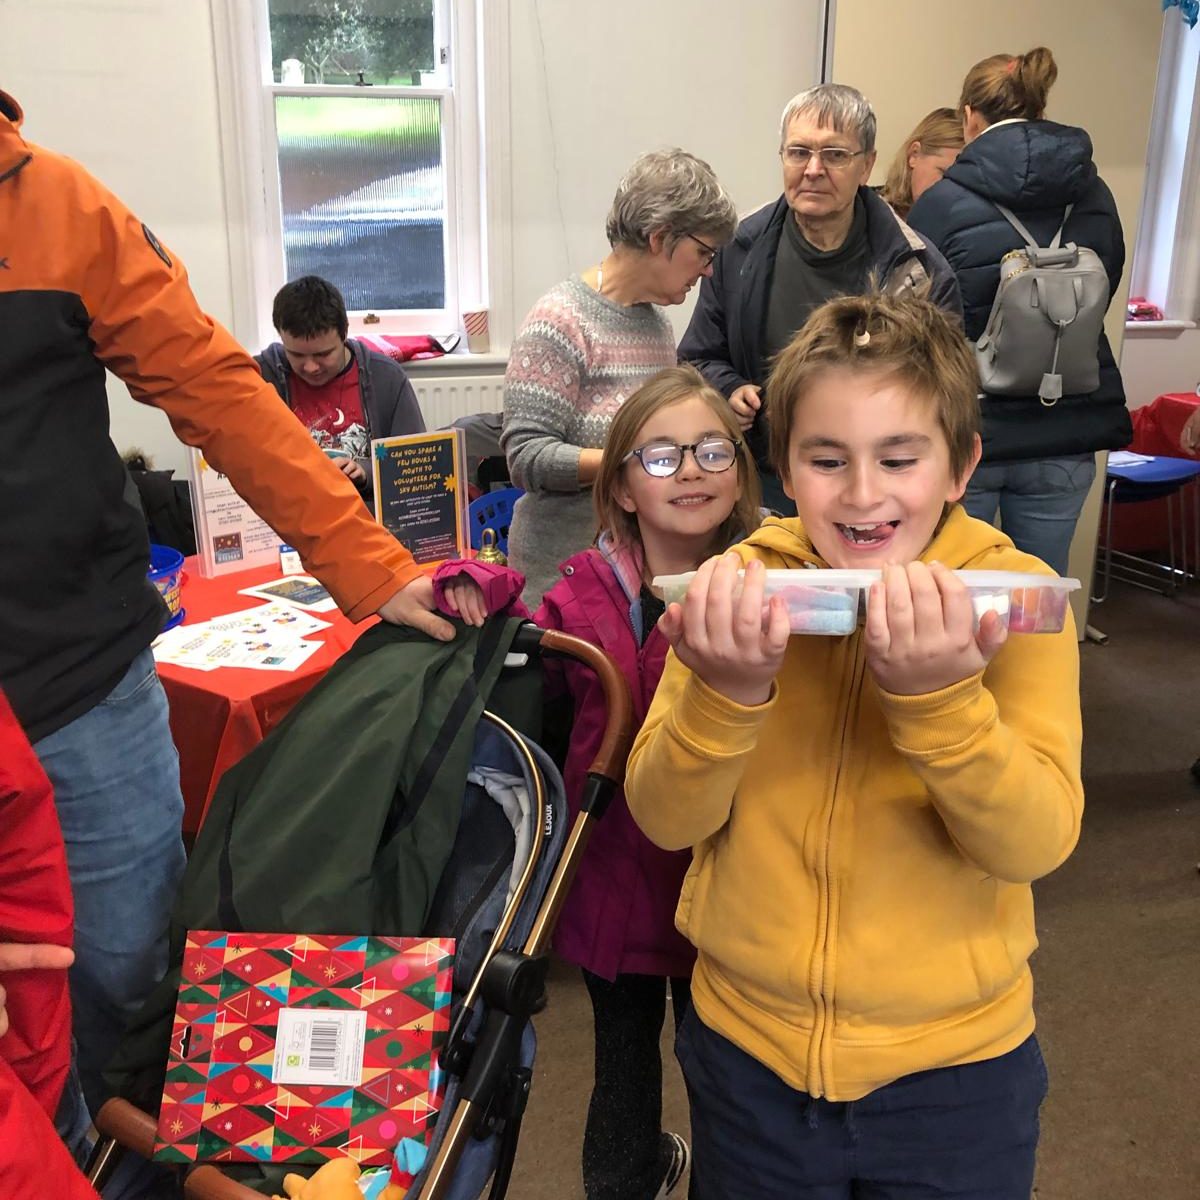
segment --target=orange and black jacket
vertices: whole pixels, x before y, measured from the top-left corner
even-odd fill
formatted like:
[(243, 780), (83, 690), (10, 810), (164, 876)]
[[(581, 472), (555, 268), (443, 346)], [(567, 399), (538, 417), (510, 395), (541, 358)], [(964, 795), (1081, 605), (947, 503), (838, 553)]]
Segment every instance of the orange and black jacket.
[(419, 573), (409, 554), (368, 516), (351, 482), (324, 456), (229, 333), (199, 310), (182, 265), (116, 197), (73, 161), (25, 141), (20, 134), (21, 109), (0, 91), (0, 681), (31, 741), (56, 730), (100, 701), (157, 633), (165, 617), (162, 602), (146, 580), (148, 545), (144, 517), (126, 495), (127, 475), (110, 437), (105, 368), (123, 380), (135, 400), (162, 408), (181, 441), (202, 448), (208, 460), (302, 557), (353, 620), (365, 617)]

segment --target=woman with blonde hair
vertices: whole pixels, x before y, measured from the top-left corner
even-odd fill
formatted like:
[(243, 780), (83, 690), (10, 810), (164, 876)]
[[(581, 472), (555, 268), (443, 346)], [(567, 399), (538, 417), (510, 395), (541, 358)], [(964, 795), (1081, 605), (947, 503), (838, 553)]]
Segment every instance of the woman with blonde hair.
[(902, 144), (893, 160), (880, 194), (902, 219), (906, 218), (915, 201), (930, 187), (941, 179), (946, 169), (953, 163), (964, 144), (962, 118), (954, 108), (943, 107), (935, 109), (923, 118)]
[[(1085, 130), (1045, 119), (1047, 95), (1059, 72), (1050, 49), (1041, 46), (1020, 55), (1000, 54), (981, 60), (966, 74), (960, 100), (966, 146), (944, 176), (915, 202), (907, 222), (936, 245), (957, 275), (963, 298), (965, 333), (974, 342), (984, 333), (999, 283), (1001, 258), (1027, 244), (1000, 206), (1014, 215), (1040, 246), (1048, 247), (1061, 227), (1061, 241), (1094, 250), (1107, 271), (1110, 297), (1118, 288), (1126, 255), (1115, 199), (1094, 165), (1091, 139)], [(1099, 382), (1095, 391), (1044, 402), (1038, 396), (982, 395), (983, 457), (961, 502), (972, 516), (991, 522), (999, 511), (1002, 527), (1015, 544), (1065, 575), (1077, 519), (1095, 475), (1095, 451), (1127, 446), (1132, 434), (1121, 377), (1105, 334), (1098, 341)]]

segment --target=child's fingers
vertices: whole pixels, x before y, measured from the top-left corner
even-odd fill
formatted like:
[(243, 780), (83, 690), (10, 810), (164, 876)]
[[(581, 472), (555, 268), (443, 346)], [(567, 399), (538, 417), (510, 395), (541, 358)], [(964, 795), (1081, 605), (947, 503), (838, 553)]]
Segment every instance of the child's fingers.
[(931, 565), (931, 573), (941, 598), (944, 625), (946, 632), (956, 644), (965, 644), (973, 635), (975, 620), (973, 603), (965, 584), (950, 570), (940, 563)]
[(896, 646), (911, 644), (915, 635), (915, 628), (912, 597), (907, 573), (904, 567), (890, 564), (883, 567), (883, 578), (890, 644)]
[(981, 619), (976, 641), (984, 660), (988, 663), (1006, 642), (1009, 631), (1004, 619), (994, 611), (987, 611)]
[(699, 646), (706, 643), (707, 611), (711, 581), (719, 559), (711, 558), (702, 563), (688, 587), (682, 607), (682, 633), (692, 645)]
[(766, 635), (766, 649), (772, 657), (780, 656), (785, 652), (791, 632), (786, 601), (782, 596), (774, 595), (769, 599)]
[[(738, 581), (738, 571), (741, 566), (741, 559), (736, 553), (728, 552), (716, 561), (709, 585), (705, 615), (705, 633), (708, 644), (713, 648), (731, 649), (733, 641), (734, 602), (733, 593)], [(761, 608), (759, 619), (761, 628)]]
[(930, 568), (921, 562), (912, 562), (905, 571), (912, 607), (914, 632), (916, 636), (940, 637), (945, 628), (945, 615), (943, 609), (943, 594)]
[(732, 630), (735, 642), (740, 648), (758, 648), (763, 632), (765, 569), (762, 563), (756, 560), (747, 564), (741, 595), (734, 608)]
[(888, 621), (885, 584), (882, 579), (871, 584), (868, 592), (865, 636), (868, 645), (875, 654), (885, 654), (890, 645), (890, 631)]
[(684, 611), (681, 604), (674, 602), (667, 606), (657, 624), (671, 646), (676, 647), (682, 636), (684, 625)]
[(459, 588), (458, 584), (452, 581), (446, 584), (443, 589), (443, 598), (446, 608), (455, 615), (461, 615)]

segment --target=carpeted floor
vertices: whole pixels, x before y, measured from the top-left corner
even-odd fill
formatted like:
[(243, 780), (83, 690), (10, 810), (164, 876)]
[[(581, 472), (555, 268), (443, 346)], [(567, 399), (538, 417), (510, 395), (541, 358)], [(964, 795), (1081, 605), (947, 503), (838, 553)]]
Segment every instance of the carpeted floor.
[[(1034, 963), (1041, 1044), (1051, 1072), (1051, 1094), (1044, 1108), (1037, 1200), (1194, 1200), (1200, 1193), (1200, 790), (1188, 770), (1200, 751), (1200, 587), (1173, 601), (1117, 584), (1108, 603), (1093, 610), (1092, 620), (1111, 637), (1107, 645), (1082, 647), (1087, 807), (1081, 844), (1067, 864), (1036, 887), (1041, 948)], [(536, 1076), (510, 1195), (513, 1200), (578, 1200), (583, 1194), (579, 1174), (579, 1151), (592, 1071), (590, 1008), (577, 974), (558, 964), (552, 975), (550, 1006), (537, 1020), (540, 1044)], [(668, 1063), (664, 1125), (686, 1132), (688, 1109), (667, 1032), (663, 1045)]]

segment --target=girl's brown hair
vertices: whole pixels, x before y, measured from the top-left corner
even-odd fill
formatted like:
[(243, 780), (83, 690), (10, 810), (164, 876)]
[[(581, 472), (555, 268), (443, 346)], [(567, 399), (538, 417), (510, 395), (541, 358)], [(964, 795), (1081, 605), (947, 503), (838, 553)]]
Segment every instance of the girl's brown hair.
[(898, 298), (874, 294), (835, 298), (817, 309), (775, 363), (766, 391), (771, 462), (784, 480), (789, 476), (789, 448), (797, 408), (819, 374), (834, 368), (873, 373), (902, 382), (915, 394), (930, 399), (949, 447), (950, 467), (956, 481), (971, 467), (980, 423), (979, 382), (973, 351), (964, 337), (961, 326), (930, 300), (910, 294)]
[(904, 217), (914, 202), (911, 187), (910, 149), (915, 141), (920, 144), (921, 153), (963, 148), (964, 142), (962, 115), (953, 108), (943, 107), (934, 110), (925, 117), (902, 143), (890, 167), (882, 191), (882, 197)]
[(760, 486), (756, 468), (728, 402), (694, 367), (680, 365), (662, 370), (639, 388), (620, 408), (609, 429), (598, 473), (593, 484), (593, 502), (599, 530), (610, 532), (618, 543), (640, 547), (641, 538), (636, 516), (621, 507), (616, 494), (617, 482), (624, 468), (642, 470), (639, 464), (624, 462), (637, 445), (638, 434), (647, 421), (661, 410), (695, 397), (701, 399), (714, 413), (713, 428), (721, 430), (737, 443), (737, 461), (732, 469), (738, 472), (741, 493), (730, 515), (714, 533), (714, 550), (720, 550), (756, 529), (760, 523)]
[(1057, 79), (1058, 69), (1051, 51), (1044, 47), (1038, 47), (1018, 56), (1006, 54), (994, 55), (975, 64), (965, 78), (959, 103), (960, 112), (968, 106), (979, 112), (989, 124), (1011, 118), (1040, 119), (1044, 116), (1048, 92)]

